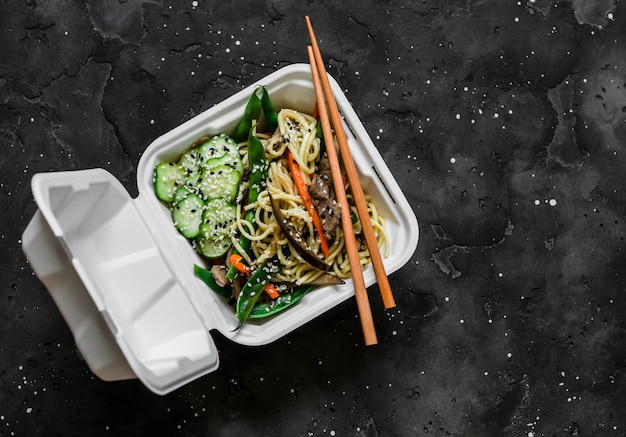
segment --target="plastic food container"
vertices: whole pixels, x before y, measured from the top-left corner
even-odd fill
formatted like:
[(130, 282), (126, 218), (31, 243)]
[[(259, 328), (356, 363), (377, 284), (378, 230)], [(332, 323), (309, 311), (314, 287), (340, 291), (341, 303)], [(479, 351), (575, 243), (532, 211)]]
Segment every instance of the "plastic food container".
[[(154, 393), (165, 394), (218, 368), (220, 359), (210, 332), (214, 329), (237, 344), (257, 346), (270, 343), (355, 295), (352, 282), (318, 289), (307, 295), (295, 306), (270, 318), (248, 320), (240, 330), (233, 331), (237, 323), (233, 308), (224, 299), (210, 290), (194, 274), (192, 265), (205, 263), (184, 237), (174, 228), (168, 208), (157, 199), (153, 190), (153, 169), (158, 162), (176, 159), (199, 137), (232, 132), (242, 116), (246, 104), (257, 84), (266, 86), (277, 109), (285, 107), (311, 113), (316, 102), (309, 64), (295, 64), (279, 70), (155, 140), (144, 152), (138, 166), (138, 198), (132, 199), (120, 182), (104, 169), (95, 169), (39, 174), (32, 178), (32, 190), (38, 209), (23, 233), (23, 249), (35, 273), (46, 286), (72, 332), (78, 348), (91, 370), (103, 380), (139, 379)], [(388, 275), (401, 268), (411, 257), (417, 246), (419, 230), (415, 215), (393, 177), (337, 83), (330, 77), (333, 91), (345, 121), (346, 132), (363, 188), (371, 196), (386, 219), (391, 249), (384, 262)], [(366, 285), (373, 285), (376, 277), (370, 265), (364, 272)]]

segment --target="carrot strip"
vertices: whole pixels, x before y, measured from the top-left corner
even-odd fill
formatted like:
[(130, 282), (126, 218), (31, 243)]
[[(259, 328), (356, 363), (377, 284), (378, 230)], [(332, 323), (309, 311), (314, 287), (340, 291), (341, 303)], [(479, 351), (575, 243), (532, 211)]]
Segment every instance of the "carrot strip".
[[(252, 269), (247, 265), (243, 261), (243, 257), (238, 254), (232, 254), (229, 259), (231, 263), (239, 272), (244, 274), (249, 277), (252, 273)], [(264, 287), (264, 291), (268, 294), (270, 298), (275, 299), (279, 297), (279, 293), (273, 284), (269, 283)]]
[(264, 290), (268, 295), (270, 298), (275, 299), (279, 297), (279, 293), (272, 283), (268, 283), (264, 288)]
[(299, 165), (287, 148), (286, 153), (286, 157), (288, 165), (298, 192), (306, 209), (312, 218), (313, 224), (319, 236), (321, 249), (324, 257), (328, 257), (329, 253), (328, 243), (325, 237), (321, 221), (309, 193), (308, 189), (300, 171)]
[(230, 259), (231, 265), (236, 268), (236, 270), (249, 276), (251, 272), (251, 268), (245, 264), (244, 264), (242, 255), (237, 254), (235, 253), (231, 255), (229, 259)]

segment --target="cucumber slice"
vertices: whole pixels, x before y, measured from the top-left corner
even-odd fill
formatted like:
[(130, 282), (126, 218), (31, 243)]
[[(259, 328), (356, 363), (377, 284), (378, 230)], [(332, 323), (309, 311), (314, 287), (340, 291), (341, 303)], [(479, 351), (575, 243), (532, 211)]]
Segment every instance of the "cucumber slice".
[(178, 164), (189, 174), (196, 173), (200, 170), (201, 166), (201, 162), (199, 150), (199, 147), (194, 147), (184, 152), (179, 160)]
[(173, 197), (172, 204), (174, 204), (186, 197), (187, 197), (187, 195), (193, 192), (193, 190), (185, 185), (183, 185), (176, 189), (176, 190)]
[(238, 193), (241, 180), (242, 174), (232, 167), (227, 165), (223, 165), (205, 170), (198, 182), (199, 195), (206, 200), (220, 198), (224, 198), (229, 202), (233, 202)]
[(154, 187), (156, 196), (162, 201), (167, 202), (172, 202), (177, 188), (184, 183), (186, 174), (183, 168), (176, 163), (172, 162), (162, 162), (155, 167), (154, 174)]
[(213, 137), (203, 143), (184, 152), (181, 157), (178, 163), (188, 174), (197, 173), (208, 167), (214, 167), (220, 165), (230, 165), (237, 169), (240, 173), (243, 173), (243, 164), (240, 157), (238, 145), (229, 137), (224, 134), (213, 136)]
[(238, 171), (243, 174), (244, 169), (239, 152), (238, 145), (228, 136), (221, 134), (213, 137), (208, 141), (199, 146), (197, 153), (200, 161), (200, 165), (204, 168), (211, 168), (223, 165), (228, 165), (232, 166)]
[(238, 153), (238, 146), (231, 138), (223, 134), (213, 136), (213, 137), (201, 144), (198, 148), (198, 157), (202, 166), (209, 160), (213, 158), (220, 157), (228, 153)]
[(229, 166), (233, 168), (242, 175), (244, 171), (243, 163), (240, 156), (238, 152), (228, 152), (223, 155), (219, 157), (212, 158), (206, 161), (205, 168), (209, 169), (214, 168), (221, 166)]
[(232, 138), (224, 134), (220, 134), (214, 136), (199, 146), (199, 155), (204, 163), (209, 159), (221, 156), (227, 153), (238, 153), (239, 148)]
[[(200, 227), (203, 222), (204, 202), (196, 195), (189, 192), (172, 205), (172, 218), (175, 226), (181, 234), (187, 238), (196, 238), (200, 233)], [(186, 190), (184, 187), (178, 190)]]
[(215, 235), (211, 235), (211, 226), (205, 223), (200, 226), (200, 234), (196, 240), (196, 250), (202, 255), (209, 259), (220, 258), (230, 249), (232, 242), (228, 235), (224, 234)]
[(208, 258), (217, 258), (223, 256), (231, 246), (232, 242), (230, 237), (236, 217), (236, 207), (224, 198), (217, 198), (208, 201), (205, 206), (203, 217), (203, 222), (200, 226), (200, 233), (196, 239), (196, 250), (201, 254)]
[(202, 174), (199, 172), (188, 174), (185, 180), (184, 185), (188, 190), (197, 194), (198, 192), (198, 185), (201, 175)]

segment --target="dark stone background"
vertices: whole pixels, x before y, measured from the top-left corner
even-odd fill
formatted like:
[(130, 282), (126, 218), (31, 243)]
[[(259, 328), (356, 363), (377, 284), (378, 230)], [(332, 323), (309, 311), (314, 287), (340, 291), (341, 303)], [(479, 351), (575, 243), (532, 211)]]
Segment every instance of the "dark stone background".
[[(267, 1), (3, 0), (0, 6), (0, 201), (1, 207), (0, 388), (0, 436), (64, 435), (307, 436), (626, 436), (626, 305), (624, 255), (626, 163), (626, 3), (615, 0), (429, 1)], [(408, 265), (390, 277), (398, 308), (385, 312), (373, 286), (370, 290), (380, 345), (364, 348), (353, 299), (272, 345), (256, 348), (241, 347), (217, 335), (221, 369), (164, 397), (155, 396), (136, 380), (108, 384), (93, 376), (77, 352), (70, 332), (42, 284), (32, 273), (21, 250), (21, 233), (36, 209), (28, 183), (35, 173), (104, 166), (136, 194), (135, 169), (142, 152), (155, 138), (280, 67), (307, 59), (304, 15), (310, 15), (330, 72), (340, 83), (409, 200), (420, 222), (420, 244)]]

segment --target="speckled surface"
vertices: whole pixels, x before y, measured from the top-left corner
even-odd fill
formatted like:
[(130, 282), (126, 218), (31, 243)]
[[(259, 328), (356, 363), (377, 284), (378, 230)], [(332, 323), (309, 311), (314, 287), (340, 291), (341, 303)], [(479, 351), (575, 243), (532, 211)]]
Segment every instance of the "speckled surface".
[[(0, 176), (2, 267), (0, 307), (0, 436), (64, 435), (307, 436), (618, 436), (626, 434), (626, 282), (624, 245), (626, 166), (626, 5), (616, 0), (432, 1), (399, 2), (257, 1), (30, 1), (4, 0), (0, 6)], [(398, 308), (385, 311), (370, 287), (379, 345), (364, 347), (353, 299), (268, 347), (242, 347), (215, 335), (221, 358), (220, 369), (166, 396), (155, 396), (138, 381), (102, 382), (89, 371), (54, 303), (25, 260), (19, 239), (36, 209), (29, 184), (34, 173), (104, 167), (136, 195), (136, 165), (144, 149), (157, 137), (283, 65), (307, 61), (305, 15), (311, 16), (329, 72), (340, 83), (420, 220), (420, 244), (408, 265), (390, 277)]]

